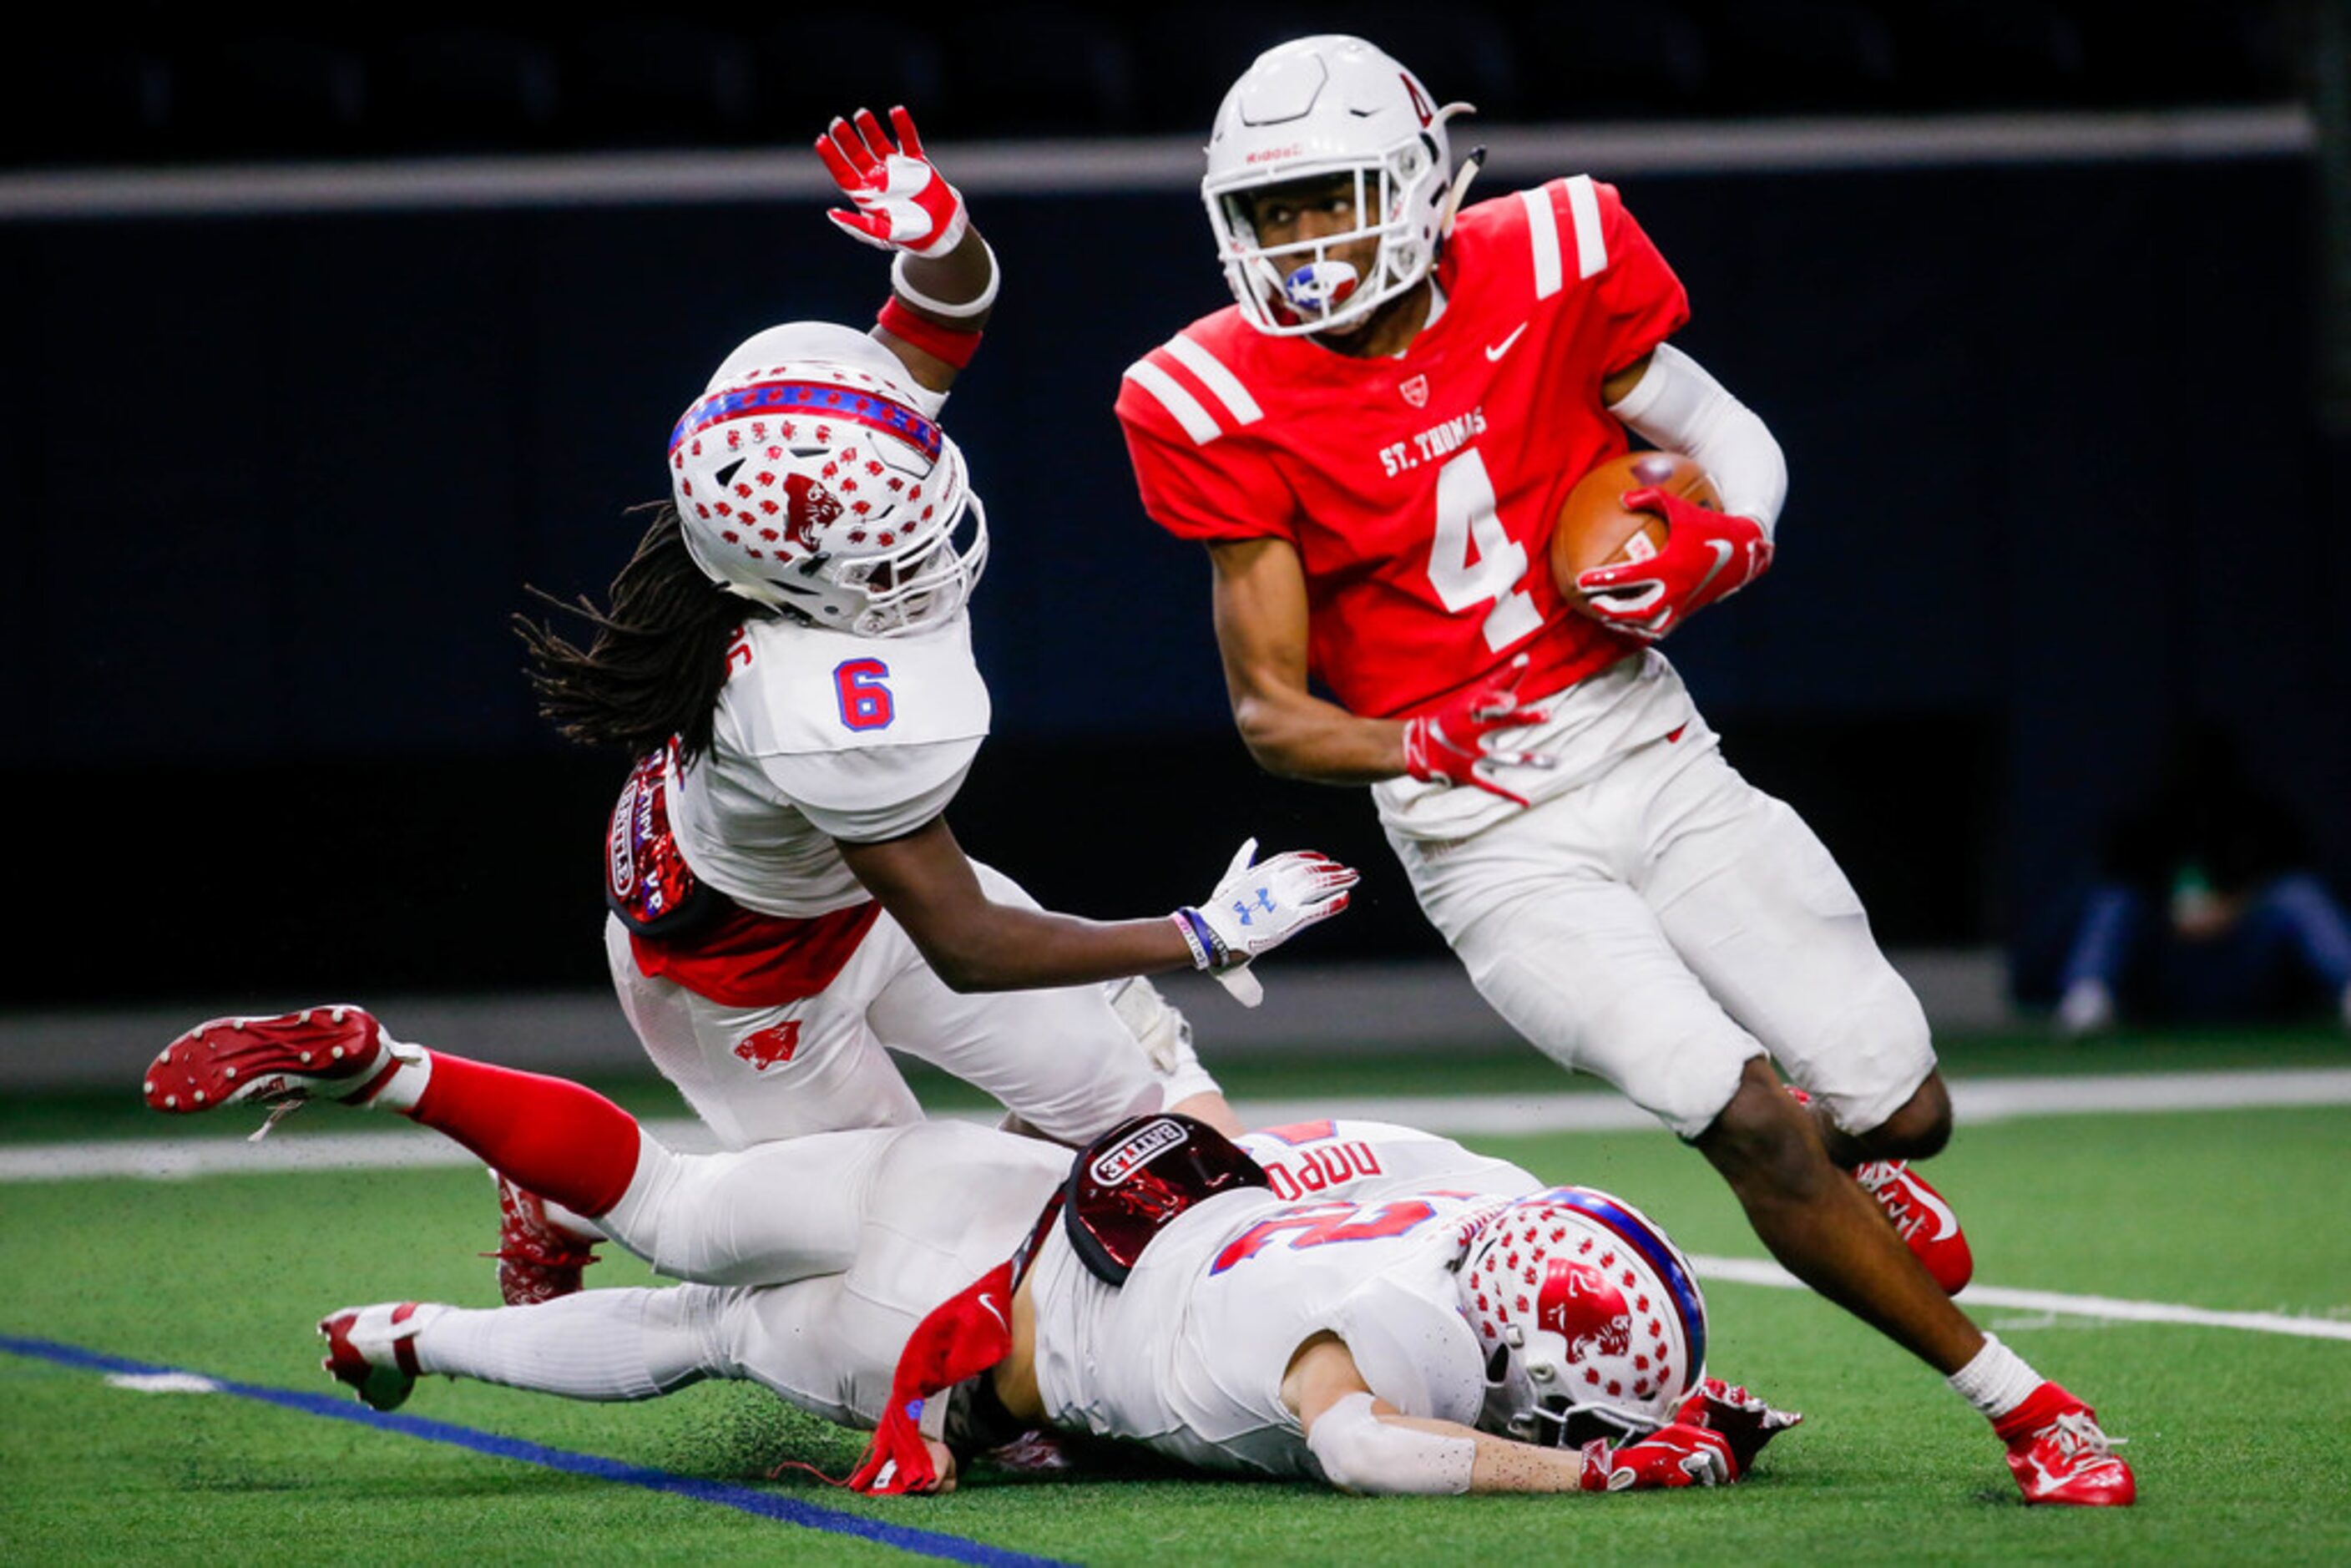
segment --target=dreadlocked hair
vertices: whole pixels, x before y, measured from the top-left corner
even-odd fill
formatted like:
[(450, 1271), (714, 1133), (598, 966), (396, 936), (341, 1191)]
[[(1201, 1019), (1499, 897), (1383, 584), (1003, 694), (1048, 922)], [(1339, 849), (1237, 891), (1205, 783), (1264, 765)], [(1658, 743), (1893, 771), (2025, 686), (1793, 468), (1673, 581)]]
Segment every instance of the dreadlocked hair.
[(658, 501), (630, 509), (653, 512), (653, 520), (611, 587), (607, 609), (584, 597), (566, 601), (528, 586), (525, 591), (545, 605), (592, 625), (594, 635), (585, 650), (559, 632), (553, 621), (543, 623), (517, 612), (513, 623), (528, 650), (527, 677), (539, 700), (539, 711), (568, 739), (590, 745), (610, 745), (641, 755), (677, 738), (682, 758), (693, 758), (711, 744), (716, 699), (728, 673), (727, 649), (747, 619), (768, 612), (717, 587), (690, 558), (674, 505)]

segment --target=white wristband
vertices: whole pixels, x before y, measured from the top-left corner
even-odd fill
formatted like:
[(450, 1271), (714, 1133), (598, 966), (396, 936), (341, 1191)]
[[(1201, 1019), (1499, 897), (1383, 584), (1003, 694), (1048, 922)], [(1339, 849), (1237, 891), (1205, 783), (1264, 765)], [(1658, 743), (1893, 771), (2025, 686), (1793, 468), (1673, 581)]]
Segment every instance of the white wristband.
[(911, 305), (947, 319), (967, 319), (979, 316), (990, 309), (997, 298), (1001, 275), (992, 250), (983, 236), (981, 244), (988, 263), (988, 279), (981, 294), (973, 300), (956, 303), (943, 302), (922, 292), (909, 283), (906, 271), (911, 254), (901, 250), (892, 265), (892, 282), (895, 292)]

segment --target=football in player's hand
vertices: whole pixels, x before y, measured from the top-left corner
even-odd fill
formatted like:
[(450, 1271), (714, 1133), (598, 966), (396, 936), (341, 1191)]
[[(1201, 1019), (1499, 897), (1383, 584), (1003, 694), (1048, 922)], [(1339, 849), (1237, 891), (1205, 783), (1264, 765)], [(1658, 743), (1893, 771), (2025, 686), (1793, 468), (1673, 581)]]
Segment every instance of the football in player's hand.
[(1583, 608), (1587, 598), (1575, 585), (1581, 573), (1604, 566), (1649, 559), (1665, 541), (1669, 528), (1663, 518), (1653, 513), (1626, 510), (1620, 498), (1628, 492), (1651, 487), (1665, 489), (1711, 509), (1719, 509), (1719, 495), (1705, 470), (1686, 455), (1663, 451), (1633, 451), (1598, 465), (1575, 484), (1561, 509), (1551, 541), (1551, 562), (1557, 585), (1571, 608)]

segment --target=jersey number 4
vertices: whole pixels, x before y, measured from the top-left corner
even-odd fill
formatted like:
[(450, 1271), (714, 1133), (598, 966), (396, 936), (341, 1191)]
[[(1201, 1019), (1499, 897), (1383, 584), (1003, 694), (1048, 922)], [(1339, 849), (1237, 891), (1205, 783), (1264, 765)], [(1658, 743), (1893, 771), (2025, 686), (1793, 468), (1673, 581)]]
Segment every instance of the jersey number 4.
[(1524, 584), (1529, 563), (1527, 548), (1509, 537), (1499, 519), (1496, 495), (1480, 453), (1471, 446), (1445, 463), (1437, 475), (1436, 526), (1428, 568), (1429, 580), (1447, 612), (1457, 613), (1491, 601), (1494, 606), (1485, 618), (1481, 632), (1490, 651), (1499, 653), (1539, 629), (1542, 619)]

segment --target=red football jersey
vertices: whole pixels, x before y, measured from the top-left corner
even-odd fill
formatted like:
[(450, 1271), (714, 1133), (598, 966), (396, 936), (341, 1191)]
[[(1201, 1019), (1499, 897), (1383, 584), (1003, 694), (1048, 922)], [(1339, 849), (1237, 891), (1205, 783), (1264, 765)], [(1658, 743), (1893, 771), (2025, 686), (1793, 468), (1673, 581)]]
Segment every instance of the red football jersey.
[(1311, 670), (1352, 713), (1393, 718), (1426, 711), (1529, 654), (1520, 696), (1546, 696), (1612, 664), (1639, 644), (1566, 609), (1547, 563), (1553, 520), (1577, 477), (1629, 445), (1624, 427), (1604, 409), (1604, 377), (1639, 360), (1687, 319), (1682, 285), (1609, 185), (1579, 175), (1467, 208), (1437, 269), (1447, 307), (1399, 358), (1365, 361), (1250, 329), (1236, 306), (1198, 320), (1127, 370), (1117, 404), (1146, 512), (1175, 535), (1205, 541), (1279, 537), (1297, 547), (1308, 580)]

